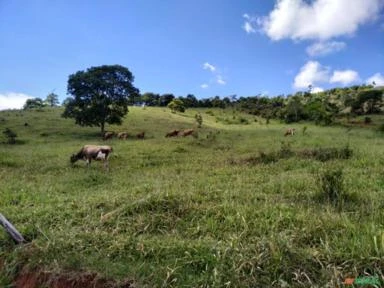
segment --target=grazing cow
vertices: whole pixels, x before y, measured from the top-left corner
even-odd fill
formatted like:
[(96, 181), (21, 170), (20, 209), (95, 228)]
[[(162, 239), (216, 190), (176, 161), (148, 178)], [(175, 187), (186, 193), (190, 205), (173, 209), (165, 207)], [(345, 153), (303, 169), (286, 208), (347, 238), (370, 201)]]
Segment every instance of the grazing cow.
[(171, 137), (176, 137), (180, 131), (178, 130), (173, 130), (169, 132), (168, 132), (165, 137), (168, 137), (166, 138)]
[(115, 134), (115, 132), (111, 132), (113, 131), (109, 132), (105, 132), (103, 136), (103, 140), (105, 140), (112, 139)]
[(124, 139), (124, 140), (128, 138), (129, 134), (126, 132), (121, 132), (117, 134), (118, 139)]
[(179, 132), (179, 135), (185, 137), (193, 134), (194, 130), (195, 129), (186, 129), (184, 130)]
[(288, 136), (289, 135), (293, 136), (296, 130), (295, 128), (288, 128), (285, 133), (284, 136)]
[(98, 160), (103, 161), (104, 165), (103, 165), (105, 170), (105, 168), (109, 169), (109, 165), (108, 161), (109, 155), (113, 150), (111, 146), (103, 145), (102, 146), (96, 145), (86, 145), (81, 148), (81, 149), (77, 154), (73, 154), (70, 158), (71, 163), (74, 164), (77, 160), (82, 160), (86, 161), (88, 169), (90, 165), (92, 160)]
[(145, 135), (145, 132), (144, 131), (139, 133), (135, 136), (139, 139), (144, 139)]

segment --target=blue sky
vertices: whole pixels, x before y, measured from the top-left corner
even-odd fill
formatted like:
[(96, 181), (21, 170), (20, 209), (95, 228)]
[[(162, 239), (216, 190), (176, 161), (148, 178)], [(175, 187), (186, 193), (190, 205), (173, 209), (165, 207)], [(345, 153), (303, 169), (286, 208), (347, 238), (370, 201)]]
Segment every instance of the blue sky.
[(44, 98), (51, 92), (58, 94), (60, 102), (68, 96), (66, 92), (68, 75), (93, 66), (119, 64), (128, 68), (135, 77), (134, 85), (142, 92), (172, 93), (176, 96), (194, 95), (198, 98), (223, 97), (235, 94), (239, 96), (254, 96), (259, 94), (273, 96), (307, 90), (308, 85), (312, 85), (315, 92), (334, 87), (340, 87), (374, 82), (378, 85), (384, 85), (384, 0), (235, 0), (113, 0), (109, 1), (41, 0), (0, 0), (0, 109), (21, 107), (27, 98), (37, 97)]

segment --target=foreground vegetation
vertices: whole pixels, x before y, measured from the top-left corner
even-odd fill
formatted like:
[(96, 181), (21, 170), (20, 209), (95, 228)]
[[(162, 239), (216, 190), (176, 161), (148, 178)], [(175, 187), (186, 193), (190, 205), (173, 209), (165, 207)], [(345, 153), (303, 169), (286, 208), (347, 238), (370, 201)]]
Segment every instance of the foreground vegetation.
[[(146, 139), (111, 140), (107, 142), (115, 149), (110, 160), (110, 172), (105, 172), (99, 163), (93, 163), (88, 171), (83, 163), (69, 164), (69, 156), (85, 144), (101, 144), (98, 128), (78, 127), (69, 119), (61, 119), (62, 108), (46, 108), (38, 110), (0, 112), (0, 130), (10, 129), (17, 134), (16, 144), (8, 144), (5, 138), (0, 148), (0, 210), (30, 242), (17, 247), (4, 231), (0, 231), (0, 287), (8, 287), (23, 267), (43, 269), (50, 271), (91, 271), (117, 279), (132, 279), (138, 287), (341, 287), (344, 278), (367, 274), (384, 276), (384, 206), (383, 191), (384, 137), (374, 129), (354, 127), (321, 127), (306, 123), (294, 124), (296, 135), (283, 137), (286, 125), (274, 120), (270, 121), (234, 110), (210, 109), (189, 109), (183, 114), (172, 113), (166, 108), (145, 108), (131, 107), (121, 126), (108, 126), (106, 130), (137, 132), (146, 131)], [(164, 138), (169, 130), (196, 126), (195, 114), (200, 111), (203, 121), (194, 138)], [(384, 120), (379, 116), (372, 116), (374, 126)]]

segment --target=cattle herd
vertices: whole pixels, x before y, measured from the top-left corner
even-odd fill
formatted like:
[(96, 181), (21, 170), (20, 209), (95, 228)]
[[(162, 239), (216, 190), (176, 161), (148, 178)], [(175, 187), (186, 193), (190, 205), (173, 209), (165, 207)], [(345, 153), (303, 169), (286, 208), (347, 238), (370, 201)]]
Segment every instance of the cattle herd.
[[(82, 160), (86, 161), (88, 168), (90, 165), (92, 160), (98, 160), (103, 162), (104, 169), (109, 169), (109, 164), (108, 159), (112, 151), (113, 153), (113, 147), (106, 145), (84, 145), (78, 153), (74, 154), (70, 157), (70, 160), (73, 165), (77, 160)], [(166, 138), (173, 137), (185, 137), (190, 135), (194, 135), (195, 129), (185, 129), (183, 130), (175, 129), (168, 132), (165, 136)], [(111, 139), (116, 136), (119, 139), (125, 140), (131, 135), (127, 132), (121, 132), (117, 133), (110, 131), (104, 133), (102, 139), (107, 140)], [(289, 128), (285, 131), (284, 136), (294, 136), (296, 129), (294, 128)], [(140, 139), (144, 139), (145, 135), (144, 131), (136, 134), (136, 138)]]

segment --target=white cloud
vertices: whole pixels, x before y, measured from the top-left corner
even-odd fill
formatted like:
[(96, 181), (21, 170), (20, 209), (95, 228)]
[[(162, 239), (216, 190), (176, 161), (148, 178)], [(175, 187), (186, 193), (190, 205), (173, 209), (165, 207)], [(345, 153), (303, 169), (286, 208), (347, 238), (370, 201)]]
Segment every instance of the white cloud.
[(375, 73), (375, 74), (366, 80), (367, 85), (368, 84), (373, 84), (371, 83), (375, 82), (376, 86), (384, 86), (384, 75), (381, 75), (381, 73)]
[[(203, 69), (208, 70), (210, 70), (212, 73), (212, 77), (209, 81), (210, 84), (214, 84), (214, 83), (222, 85), (225, 85), (226, 83), (227, 82), (223, 79), (222, 74), (217, 67), (216, 67), (211, 64), (207, 62), (206, 61), (203, 65)], [(199, 86), (204, 89), (205, 89), (209, 87), (208, 84), (205, 83)]]
[(247, 21), (246, 21), (242, 27), (248, 34), (252, 33), (256, 33), (256, 31), (253, 27), (251, 22)]
[(308, 88), (309, 84), (310, 85), (314, 86), (316, 83), (327, 82), (329, 78), (329, 68), (321, 65), (319, 62), (315, 61), (309, 61), (302, 67), (301, 67), (300, 71), (296, 76), (294, 80), (294, 87), (299, 89), (304, 88)]
[(27, 99), (34, 98), (36, 98), (35, 97), (21, 93), (17, 93), (9, 92), (11, 93), (0, 94), (0, 110), (13, 109), (22, 109)]
[(340, 83), (344, 85), (348, 85), (349, 84), (360, 80), (360, 78), (357, 72), (353, 70), (342, 70), (344, 71), (339, 70), (335, 70), (333, 73), (332, 77), (330, 79), (330, 83)]
[(347, 45), (343, 42), (334, 41), (331, 41), (327, 42), (317, 42), (313, 44), (306, 49), (307, 54), (313, 57), (316, 56), (323, 56), (331, 53), (336, 52), (343, 50), (346, 46)]
[(217, 75), (217, 78), (216, 79), (218, 84), (223, 85), (227, 84), (226, 83), (222, 78), (222, 76), (221, 75)]
[(210, 70), (212, 72), (214, 72), (216, 69), (216, 67), (212, 65), (207, 62), (203, 64), (203, 69)]
[(257, 26), (257, 19), (254, 17), (252, 17), (247, 14), (243, 14), (243, 18), (245, 18), (246, 19), (242, 27), (247, 33), (248, 34), (252, 33), (256, 33), (256, 30), (254, 26)]
[(319, 92), (323, 92), (325, 90), (323, 88), (319, 87), (313, 87), (311, 91), (312, 94), (319, 93)]
[(280, 40), (285, 38), (289, 38), (297, 40), (308, 39), (318, 39), (325, 40), (344, 35), (351, 35), (356, 32), (359, 27), (364, 24), (375, 19), (379, 14), (380, 10), (384, 4), (384, 0), (315, 0), (311, 1), (299, 0), (277, 0), (276, 5), (269, 15), (258, 19), (261, 30), (273, 40)]

